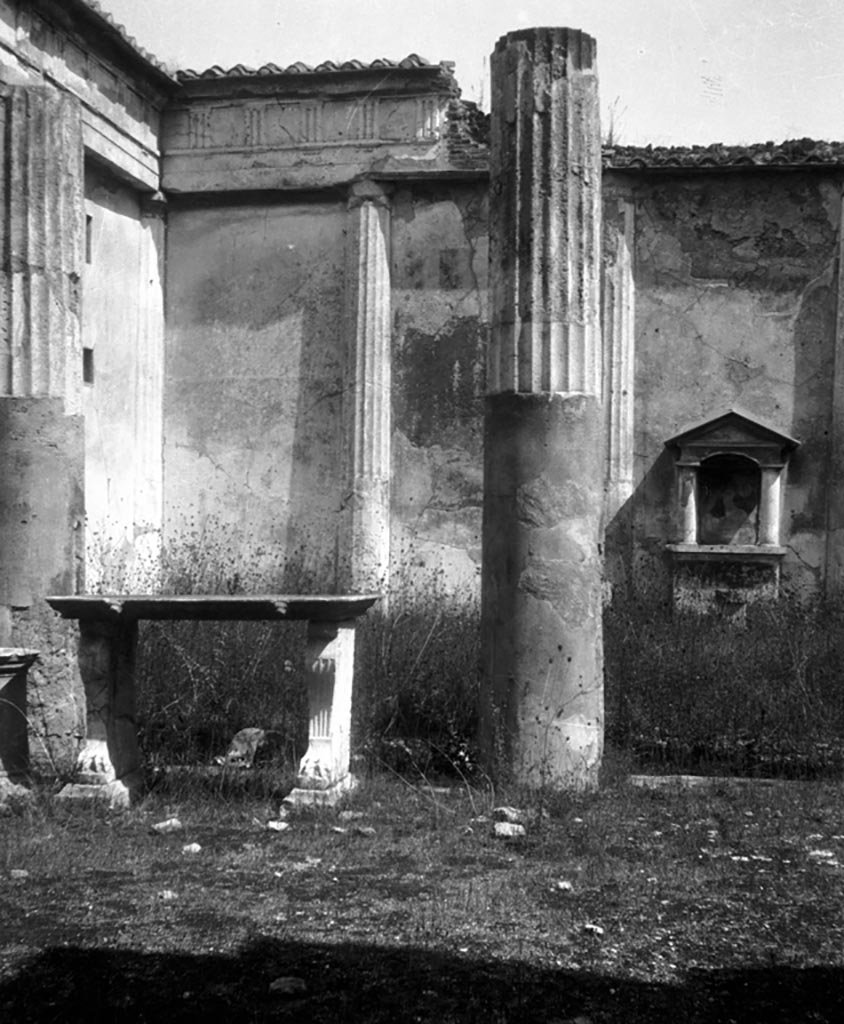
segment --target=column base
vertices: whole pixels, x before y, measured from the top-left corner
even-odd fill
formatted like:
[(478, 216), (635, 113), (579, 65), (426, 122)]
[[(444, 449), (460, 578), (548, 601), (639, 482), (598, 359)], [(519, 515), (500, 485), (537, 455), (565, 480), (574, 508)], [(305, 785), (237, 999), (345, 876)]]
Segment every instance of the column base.
[(291, 808), (314, 807), (333, 807), (347, 794), (357, 789), (359, 782), (356, 776), (349, 774), (336, 781), (327, 788), (308, 788), (298, 785), (283, 799), (282, 805)]

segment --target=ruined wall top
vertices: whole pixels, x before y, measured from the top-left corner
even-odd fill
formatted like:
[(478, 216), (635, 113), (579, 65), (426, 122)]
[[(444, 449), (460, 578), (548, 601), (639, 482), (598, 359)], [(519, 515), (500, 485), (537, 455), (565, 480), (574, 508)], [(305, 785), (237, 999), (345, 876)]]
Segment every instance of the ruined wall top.
[(594, 38), (579, 30), (562, 27), (540, 27), (513, 31), (499, 38), (495, 48), (495, 53), (500, 54), (512, 47), (522, 45), (537, 63), (548, 64), (553, 77), (566, 77), (572, 70), (582, 72), (594, 69), (596, 62), (597, 46)]

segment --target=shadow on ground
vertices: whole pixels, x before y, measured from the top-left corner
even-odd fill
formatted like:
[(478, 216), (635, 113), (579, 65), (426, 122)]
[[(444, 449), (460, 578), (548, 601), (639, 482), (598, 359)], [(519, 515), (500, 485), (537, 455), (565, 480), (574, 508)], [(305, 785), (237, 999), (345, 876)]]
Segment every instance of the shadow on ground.
[[(14, 977), (0, 985), (0, 1020), (12, 1022), (177, 1022), (234, 1019), (240, 1024), (252, 1021), (281, 1021), (371, 1024), (473, 1022), (535, 1024), (653, 1024), (657, 1022), (763, 1024), (837, 1024), (844, 1019), (844, 968), (798, 968), (777, 966), (729, 971), (693, 971), (678, 985), (636, 983), (584, 971), (536, 968), (517, 962), (504, 963), (413, 948), (395, 951), (370, 945), (322, 945), (262, 939), (247, 945), (235, 956), (215, 955), (152, 954), (67, 947), (46, 949), (23, 964)], [(301, 977), (308, 987), (305, 996), (293, 998), (270, 994), (270, 983), (281, 976)]]

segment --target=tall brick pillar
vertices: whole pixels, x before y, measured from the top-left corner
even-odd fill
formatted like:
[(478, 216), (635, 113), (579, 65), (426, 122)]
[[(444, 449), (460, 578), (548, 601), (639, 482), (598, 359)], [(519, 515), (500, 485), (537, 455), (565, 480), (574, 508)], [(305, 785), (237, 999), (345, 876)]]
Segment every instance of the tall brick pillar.
[(84, 701), (75, 664), (74, 625), (58, 621), (43, 599), (48, 594), (74, 594), (82, 585), (84, 548), (84, 430), (81, 412), (82, 366), (80, 287), (84, 241), (83, 156), (80, 102), (48, 86), (1, 86), (0, 91), (0, 525), (0, 645), (36, 649), (40, 656), (28, 673), (27, 702), (33, 767), (54, 770), (72, 766), (84, 721)]
[(347, 340), (344, 391), (344, 436), (346, 440), (346, 479), (344, 501), (345, 523), (341, 531), (339, 559), (341, 588), (351, 593), (384, 589), (389, 570), (390, 528), (391, 410), (390, 221), (389, 197), (382, 186), (365, 180), (351, 186), (347, 232), (345, 333)]
[(490, 243), (492, 326), (486, 403), (482, 597), (482, 688), (480, 740), (487, 762), (519, 783), (561, 789), (594, 786), (602, 754), (603, 682), (601, 619), (601, 536), (605, 454), (599, 305), (601, 157), (594, 39), (576, 30), (544, 28), (513, 32), (499, 40), (491, 60), (492, 84)]

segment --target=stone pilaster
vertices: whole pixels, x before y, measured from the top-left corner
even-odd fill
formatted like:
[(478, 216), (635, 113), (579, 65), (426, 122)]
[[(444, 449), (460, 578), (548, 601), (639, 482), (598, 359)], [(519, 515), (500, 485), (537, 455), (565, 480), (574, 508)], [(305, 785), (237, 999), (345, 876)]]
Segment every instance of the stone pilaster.
[(0, 394), (24, 397), (46, 396), (63, 398), (68, 415), (81, 410), (81, 327), (80, 288), (84, 238), (83, 165), (81, 110), (79, 101), (48, 86), (18, 87), (0, 89), (3, 191), (0, 211), (3, 245), (3, 306), (0, 312)]
[(159, 586), (163, 519), (163, 427), (164, 349), (163, 263), (165, 246), (166, 202), (161, 192), (141, 198), (142, 225), (140, 287), (148, 292), (141, 304), (144, 317), (138, 341), (136, 379), (135, 384), (138, 409), (134, 450), (137, 466), (134, 475), (134, 558), (130, 582), (132, 589), (142, 592), (155, 592)]
[(342, 586), (351, 593), (383, 588), (389, 571), (391, 432), (390, 208), (384, 188), (372, 182), (359, 182), (351, 187), (347, 236), (346, 314), (344, 328), (347, 341), (347, 358), (344, 388), (344, 434), (346, 446), (346, 479), (343, 526), (341, 530), (339, 560)]
[(608, 198), (604, 207), (603, 250), (602, 329), (605, 358), (605, 401), (607, 421), (607, 479), (606, 520), (608, 525), (633, 493), (633, 440), (634, 420), (635, 290), (632, 254), (633, 247), (634, 209), (631, 201), (621, 198)]
[(526, 785), (579, 789), (595, 785), (602, 751), (603, 709), (600, 546), (605, 474), (604, 412), (599, 306), (601, 157), (594, 39), (569, 29), (534, 29), (511, 33), (499, 40), (492, 58), (490, 257), (492, 324), (486, 404), (482, 598), (482, 658), (481, 745), (488, 763)]

